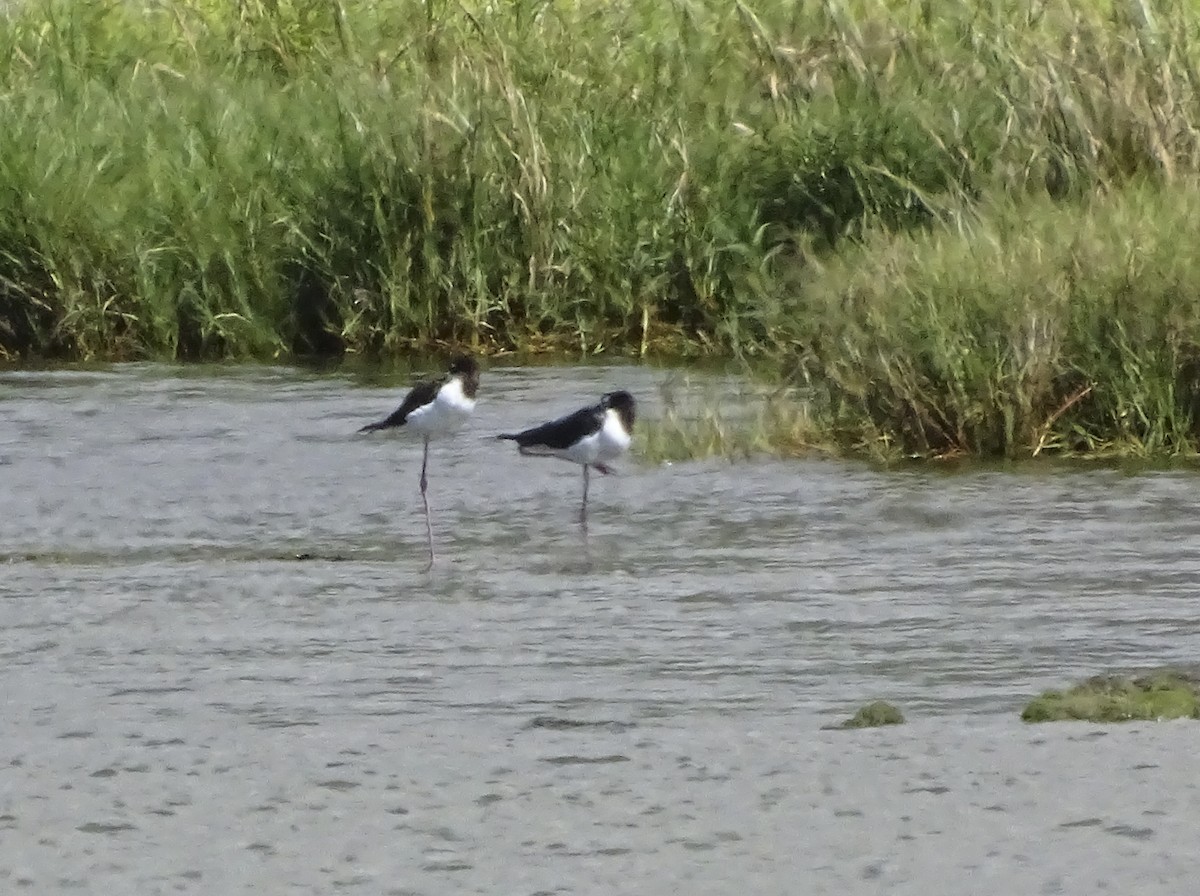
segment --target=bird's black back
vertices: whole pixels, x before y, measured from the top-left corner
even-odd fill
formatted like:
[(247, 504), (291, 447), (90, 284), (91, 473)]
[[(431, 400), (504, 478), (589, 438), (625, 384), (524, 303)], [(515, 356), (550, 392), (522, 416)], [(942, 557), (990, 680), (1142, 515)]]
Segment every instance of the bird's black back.
[(552, 421), (530, 428), (518, 433), (501, 435), (497, 438), (515, 441), (521, 447), (541, 447), (557, 450), (565, 450), (581, 439), (599, 431), (604, 424), (605, 410), (600, 404), (581, 409)]
[(432, 402), (436, 397), (439, 389), (447, 382), (448, 376), (438, 380), (421, 381), (415, 384), (403, 400), (400, 406), (387, 417), (382, 420), (369, 424), (361, 428), (359, 432), (369, 432), (389, 428), (398, 427), (404, 425), (409, 414), (413, 411)]

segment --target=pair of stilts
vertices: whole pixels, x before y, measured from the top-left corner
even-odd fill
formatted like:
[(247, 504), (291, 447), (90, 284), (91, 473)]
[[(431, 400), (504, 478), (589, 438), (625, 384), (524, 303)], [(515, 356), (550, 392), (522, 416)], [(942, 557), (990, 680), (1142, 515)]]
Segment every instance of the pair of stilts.
[[(602, 473), (610, 473), (608, 462), (624, 454), (630, 446), (636, 410), (635, 400), (629, 392), (621, 390), (604, 394), (598, 402), (551, 421), (514, 433), (500, 434), (497, 439), (515, 441), (522, 455), (557, 457), (583, 466), (583, 494), (580, 514), (581, 522), (586, 522), (589, 470), (594, 467)], [(386, 418), (363, 427), (361, 433), (402, 427), (423, 437), (423, 457), (419, 484), (423, 502), (431, 567), (435, 558), (427, 490), (427, 478), (429, 447), (431, 439), (453, 433), (462, 427), (474, 409), (479, 383), (479, 366), (473, 358), (464, 355), (452, 359), (447, 374), (440, 379), (418, 382), (412, 387), (396, 410)]]

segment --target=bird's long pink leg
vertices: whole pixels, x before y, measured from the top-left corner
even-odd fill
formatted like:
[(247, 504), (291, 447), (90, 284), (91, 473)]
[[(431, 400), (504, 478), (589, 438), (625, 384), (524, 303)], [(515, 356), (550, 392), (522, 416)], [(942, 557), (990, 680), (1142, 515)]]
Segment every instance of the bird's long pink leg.
[(582, 503), (580, 513), (580, 521), (586, 525), (588, 491), (589, 483), (589, 465), (583, 464), (583, 492)]
[(429, 448), (429, 439), (427, 435), (424, 441), (423, 460), (420, 479), (420, 490), (423, 502), (427, 534), (429, 557), (427, 570), (433, 567), (435, 558), (430, 511), (427, 493), (427, 468)]

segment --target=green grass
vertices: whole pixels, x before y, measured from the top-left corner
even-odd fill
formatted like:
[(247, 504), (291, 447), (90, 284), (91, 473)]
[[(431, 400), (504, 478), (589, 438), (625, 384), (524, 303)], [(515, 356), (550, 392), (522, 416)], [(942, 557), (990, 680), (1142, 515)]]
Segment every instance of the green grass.
[(795, 309), (792, 354), (840, 444), (866, 453), (1027, 457), (1052, 454), (1123, 453), (1147, 458), (1195, 454), (1200, 400), (1200, 304), (1194, 299), (1200, 264), (1184, 247), (1200, 236), (1200, 219), (1193, 213), (1200, 195), (1194, 183), (1180, 182), (1172, 189), (1130, 186), (1117, 193), (1064, 203), (1046, 199), (998, 205), (964, 216), (955, 229), (875, 236), (819, 266)]
[(1200, 331), (1194, 215), (1200, 196), (1200, 9), (1192, 0), (1014, 4), (848, 0), (757, 5), (700, 0), (506, 3), (160, 0), (156, 2), (28, 0), (7, 12), (0, 49), (0, 360), (387, 356), (463, 345), (476, 351), (740, 359), (780, 395), (754, 419), (668, 419), (647, 451), (654, 457), (830, 450), (876, 457), (971, 455), (1014, 457), (1103, 452), (1156, 457), (1196, 453)]
[(825, 441), (825, 434), (812, 417), (809, 405), (793, 388), (777, 388), (766, 390), (744, 387), (731, 394), (723, 394), (714, 387), (705, 388), (689, 381), (679, 382), (671, 379), (661, 388), (664, 407), (662, 415), (639, 422), (635, 438), (637, 455), (647, 463), (660, 464), (712, 458), (746, 460), (765, 455), (795, 458), (823, 452), (835, 453), (837, 447)]

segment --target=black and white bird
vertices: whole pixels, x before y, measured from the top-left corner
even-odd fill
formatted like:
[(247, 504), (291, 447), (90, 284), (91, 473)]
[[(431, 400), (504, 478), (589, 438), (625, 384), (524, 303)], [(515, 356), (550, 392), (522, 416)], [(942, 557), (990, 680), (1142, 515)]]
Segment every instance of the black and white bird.
[(366, 433), (384, 430), (395, 430), (422, 436), (424, 445), (422, 465), (419, 483), (424, 509), (429, 551), (429, 568), (433, 565), (435, 555), (427, 490), (427, 467), (430, 441), (454, 433), (464, 425), (474, 409), (480, 376), (478, 363), (470, 355), (460, 355), (452, 358), (446, 375), (438, 379), (417, 382), (406, 395), (398, 408), (385, 418), (362, 427), (358, 432)]
[(555, 420), (515, 433), (498, 435), (498, 439), (515, 441), (522, 455), (557, 457), (581, 465), (583, 469), (583, 491), (580, 519), (586, 520), (589, 477), (589, 469), (594, 468), (604, 475), (612, 472), (608, 463), (624, 454), (630, 447), (637, 403), (629, 391), (619, 390), (604, 394), (597, 404), (583, 408)]

